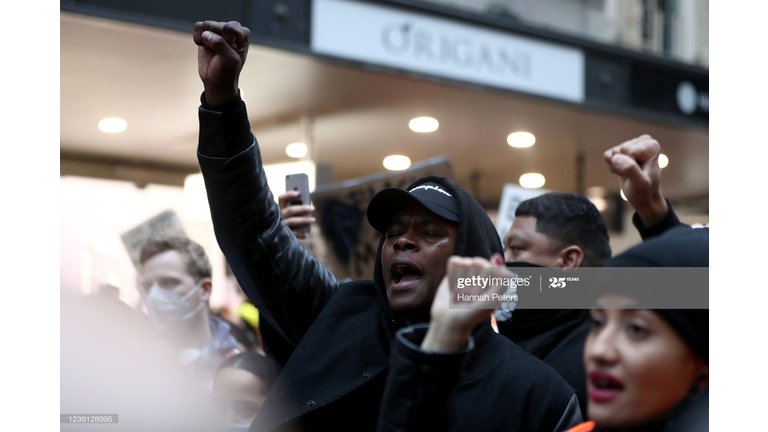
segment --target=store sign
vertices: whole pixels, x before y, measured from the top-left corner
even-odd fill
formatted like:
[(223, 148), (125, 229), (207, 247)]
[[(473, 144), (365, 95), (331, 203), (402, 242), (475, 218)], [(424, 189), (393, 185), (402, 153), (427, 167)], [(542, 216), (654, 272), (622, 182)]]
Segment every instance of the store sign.
[(584, 101), (584, 55), (581, 50), (469, 25), (377, 5), (346, 0), (314, 0), (313, 4), (311, 44), (312, 50), (318, 53), (448, 78), (513, 90), (580, 103)]

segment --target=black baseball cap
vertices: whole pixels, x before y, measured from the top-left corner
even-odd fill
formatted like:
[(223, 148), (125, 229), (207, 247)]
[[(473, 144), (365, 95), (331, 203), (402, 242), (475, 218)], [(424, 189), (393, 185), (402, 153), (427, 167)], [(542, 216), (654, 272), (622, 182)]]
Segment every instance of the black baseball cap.
[(409, 190), (391, 187), (383, 189), (374, 195), (367, 208), (367, 218), (370, 224), (380, 233), (385, 233), (390, 221), (399, 211), (408, 206), (415, 204), (420, 205), (441, 217), (453, 222), (459, 222), (459, 215), (458, 206), (455, 198), (443, 185), (433, 182), (427, 182), (414, 187)]

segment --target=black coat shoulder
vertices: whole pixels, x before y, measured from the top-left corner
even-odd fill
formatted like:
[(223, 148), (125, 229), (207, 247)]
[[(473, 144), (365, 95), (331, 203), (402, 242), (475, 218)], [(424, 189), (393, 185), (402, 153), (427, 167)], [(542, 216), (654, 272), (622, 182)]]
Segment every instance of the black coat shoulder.
[(552, 431), (565, 424), (576, 424), (582, 420), (574, 390), (550, 367), (504, 337), (495, 333), (487, 323), (474, 332), (470, 347), (463, 352), (447, 354), (429, 352), (420, 349), (419, 345), (426, 331), (426, 326), (416, 326), (399, 331), (392, 354), (390, 374), (379, 420), (379, 431), (414, 431), (418, 430), (451, 431), (479, 430), (496, 432), (517, 431)]
[[(524, 400), (527, 405), (532, 404), (551, 409), (561, 414), (569, 402), (575, 391), (554, 369), (536, 357), (521, 348), (502, 335), (494, 333), (487, 336), (487, 341), (477, 338), (477, 351), (469, 360), (466, 375), (459, 388), (472, 386), (481, 387), (484, 394), (495, 396), (499, 402), (507, 401), (519, 403)], [(525, 416), (547, 414), (530, 410)]]

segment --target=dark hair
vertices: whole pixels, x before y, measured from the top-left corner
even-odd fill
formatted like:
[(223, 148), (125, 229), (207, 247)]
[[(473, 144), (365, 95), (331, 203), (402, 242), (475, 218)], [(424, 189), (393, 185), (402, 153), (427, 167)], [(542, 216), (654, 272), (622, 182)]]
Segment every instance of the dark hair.
[(260, 379), (265, 385), (268, 392), (274, 383), (281, 370), (280, 365), (274, 360), (268, 357), (263, 356), (255, 352), (243, 352), (230, 357), (223, 362), (217, 369), (216, 373), (226, 368), (231, 368), (243, 370), (249, 372)]
[(139, 261), (142, 265), (151, 258), (156, 255), (171, 250), (178, 252), (182, 257), (185, 263), (186, 271), (197, 280), (205, 278), (210, 278), (212, 273), (210, 262), (204, 250), (200, 245), (185, 237), (167, 237), (163, 238), (153, 238), (146, 241), (143, 245), (139, 254)]
[(531, 216), (536, 218), (536, 231), (545, 235), (553, 242), (553, 247), (562, 248), (572, 245), (580, 247), (584, 253), (584, 259), (583, 263), (585, 267), (601, 267), (611, 256), (611, 250), (606, 226), (599, 211), (593, 203), (585, 196), (571, 193), (548, 193), (543, 195), (523, 201), (516, 209), (515, 216)]

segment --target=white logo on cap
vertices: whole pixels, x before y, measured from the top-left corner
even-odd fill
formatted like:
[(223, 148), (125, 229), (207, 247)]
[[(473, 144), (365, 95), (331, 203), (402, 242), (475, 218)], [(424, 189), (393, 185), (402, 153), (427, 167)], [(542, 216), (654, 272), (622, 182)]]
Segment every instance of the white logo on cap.
[(419, 189), (431, 190), (435, 190), (446, 195), (450, 197), (452, 197), (452, 195), (440, 188), (435, 186), (429, 185), (420, 185), (410, 190), (410, 192), (412, 192)]

